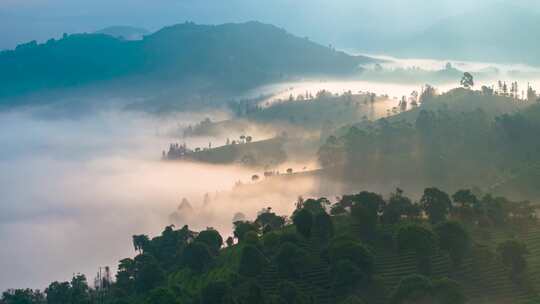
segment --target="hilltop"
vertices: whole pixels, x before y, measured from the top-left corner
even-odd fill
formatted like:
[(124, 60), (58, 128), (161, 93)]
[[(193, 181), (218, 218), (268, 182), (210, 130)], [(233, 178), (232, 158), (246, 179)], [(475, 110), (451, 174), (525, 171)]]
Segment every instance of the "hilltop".
[(143, 39), (144, 36), (150, 33), (147, 29), (142, 28), (127, 26), (111, 26), (95, 32), (97, 34), (103, 34), (111, 36), (117, 38), (125, 40), (138, 40)]
[(14, 50), (0, 52), (0, 80), (3, 84), (0, 90), (0, 104), (6, 104), (6, 98), (53, 90), (82, 87), (89, 85), (113, 82), (118, 86), (129, 82), (129, 87), (138, 90), (155, 87), (160, 88), (182, 88), (178, 90), (197, 92), (199, 96), (210, 95), (219, 89), (236, 92), (259, 85), (275, 81), (310, 75), (349, 75), (359, 70), (359, 64), (371, 60), (365, 57), (350, 55), (289, 34), (284, 30), (271, 25), (253, 22), (239, 24), (203, 25), (187, 23), (166, 27), (137, 41), (130, 41), (103, 34), (80, 34), (66, 35), (60, 40), (52, 39), (41, 45), (34, 41), (19, 46)]

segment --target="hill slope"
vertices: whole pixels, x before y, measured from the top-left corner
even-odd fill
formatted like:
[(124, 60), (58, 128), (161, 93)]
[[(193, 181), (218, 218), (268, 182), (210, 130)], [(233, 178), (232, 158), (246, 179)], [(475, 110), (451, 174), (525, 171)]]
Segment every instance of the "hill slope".
[(271, 81), (289, 77), (322, 74), (342, 75), (356, 71), (359, 63), (369, 60), (365, 57), (354, 57), (289, 34), (285, 31), (273, 26), (255, 22), (239, 24), (227, 24), (214, 26), (186, 23), (165, 28), (138, 41), (126, 41), (102, 34), (84, 34), (66, 35), (60, 40), (52, 39), (43, 44), (32, 42), (19, 46), (14, 50), (0, 53), (0, 97), (9, 97), (53, 89), (66, 88), (113, 80), (141, 77), (137, 86), (165, 82), (176, 85), (193, 80), (203, 80), (207, 83), (236, 88), (244, 88)]
[(149, 33), (146, 29), (134, 27), (126, 26), (113, 26), (102, 29), (96, 32), (96, 34), (103, 34), (111, 36), (117, 38), (127, 40), (139, 40)]

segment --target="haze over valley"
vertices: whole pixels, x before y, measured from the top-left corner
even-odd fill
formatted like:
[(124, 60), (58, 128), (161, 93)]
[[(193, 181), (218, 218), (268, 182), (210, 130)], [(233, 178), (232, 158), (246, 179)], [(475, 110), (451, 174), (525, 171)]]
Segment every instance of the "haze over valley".
[[(145, 4), (121, 0), (137, 9), (129, 14), (112, 5), (108, 11), (100, 0), (93, 4), (52, 0), (22, 4), (11, 1), (0, 4), (0, 159), (0, 293), (0, 304), (83, 303), (139, 304), (252, 303), (538, 303), (540, 282), (537, 238), (540, 228), (536, 218), (540, 192), (540, 70), (534, 38), (539, 7), (534, 1), (481, 1), (466, 7), (464, 1), (443, 1), (436, 4), (413, 0), (408, 8), (394, 1), (365, 1), (363, 9), (351, 1), (254, 4), (239, 0), (213, 6), (209, 1)], [(339, 21), (313, 20), (316, 12), (325, 10)], [(24, 23), (38, 11), (46, 16)], [(345, 11), (358, 11), (358, 21)], [(86, 18), (66, 18), (69, 12)], [(10, 32), (3, 25), (20, 27)], [(294, 9), (298, 19), (288, 17)]]

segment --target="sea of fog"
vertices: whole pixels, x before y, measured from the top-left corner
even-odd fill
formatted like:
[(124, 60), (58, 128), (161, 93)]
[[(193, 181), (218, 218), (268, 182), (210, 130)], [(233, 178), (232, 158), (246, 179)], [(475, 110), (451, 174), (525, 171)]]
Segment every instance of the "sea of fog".
[[(228, 113), (180, 113), (163, 116), (154, 116), (142, 113), (123, 111), (121, 107), (90, 111), (81, 115), (50, 115), (56, 112), (54, 105), (49, 108), (25, 108), (0, 112), (0, 244), (0, 289), (28, 287), (43, 289), (50, 281), (67, 280), (75, 273), (85, 273), (91, 282), (99, 266), (115, 266), (119, 259), (133, 255), (131, 235), (145, 233), (155, 237), (164, 227), (172, 222), (171, 216), (185, 196), (195, 209), (189, 216), (174, 217), (175, 225), (189, 224), (192, 229), (217, 228), (226, 236), (231, 234), (233, 214), (241, 212), (251, 219), (262, 207), (271, 206), (279, 213), (288, 214), (294, 206), (294, 197), (308, 191), (317, 185), (308, 183), (290, 190), (286, 196), (271, 192), (259, 200), (256, 192), (244, 200), (224, 195), (239, 181), (249, 184), (252, 171), (238, 166), (220, 166), (160, 161), (161, 153), (172, 142), (182, 142), (180, 129), (210, 116), (215, 119), (225, 119)], [(389, 95), (390, 99), (380, 110), (381, 115), (396, 102), (392, 97), (406, 95), (415, 90), (420, 90), (423, 83), (394, 84), (386, 82), (322, 80), (311, 80), (262, 87), (247, 94), (253, 96), (274, 94), (270, 101), (324, 89), (336, 93), (366, 91)], [(523, 66), (499, 66), (490, 64), (453, 62), (454, 66), (473, 70), (496, 66), (502, 74), (494, 75), (493, 80), (503, 77), (510, 82), (516, 70), (520, 71), (520, 82), (540, 84), (538, 70)], [(418, 66), (427, 69), (439, 69), (445, 65), (446, 61), (418, 60), (402, 60), (385, 63), (401, 67)], [(204, 146), (211, 141), (215, 147), (226, 142), (224, 137), (188, 139), (189, 146)], [(442, 92), (458, 85), (458, 78), (455, 83), (437, 85)], [(202, 200), (207, 192), (211, 199), (209, 203)]]

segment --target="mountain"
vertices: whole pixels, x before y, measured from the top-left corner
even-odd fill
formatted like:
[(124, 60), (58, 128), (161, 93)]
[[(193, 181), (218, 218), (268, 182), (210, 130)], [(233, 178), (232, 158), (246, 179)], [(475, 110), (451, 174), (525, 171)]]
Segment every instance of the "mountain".
[(395, 48), (400, 55), (446, 59), (473, 60), (521, 63), (540, 65), (540, 59), (537, 55), (540, 50), (540, 43), (536, 36), (540, 31), (540, 25), (537, 21), (540, 16), (534, 12), (520, 7), (504, 6), (494, 4), (481, 10), (477, 10), (464, 14), (449, 17), (431, 26), (418, 34), (412, 36), (403, 44)]
[(257, 85), (299, 76), (320, 75), (346, 75), (358, 71), (360, 64), (372, 60), (366, 57), (354, 56), (317, 44), (306, 39), (296, 37), (277, 27), (256, 22), (238, 24), (204, 25), (186, 23), (168, 27), (136, 41), (129, 41), (102, 34), (82, 34), (66, 35), (60, 40), (52, 39), (42, 44), (32, 42), (18, 46), (15, 50), (0, 52), (0, 99), (48, 90), (75, 87), (114, 80), (137, 79), (131, 86), (146, 86), (153, 83), (169, 83), (175, 86), (194, 80), (203, 80), (211, 85), (240, 89), (250, 88)]
[(141, 28), (126, 26), (111, 26), (95, 32), (97, 34), (103, 34), (111, 36), (117, 38), (127, 40), (141, 40), (144, 36), (149, 34), (148, 30)]

